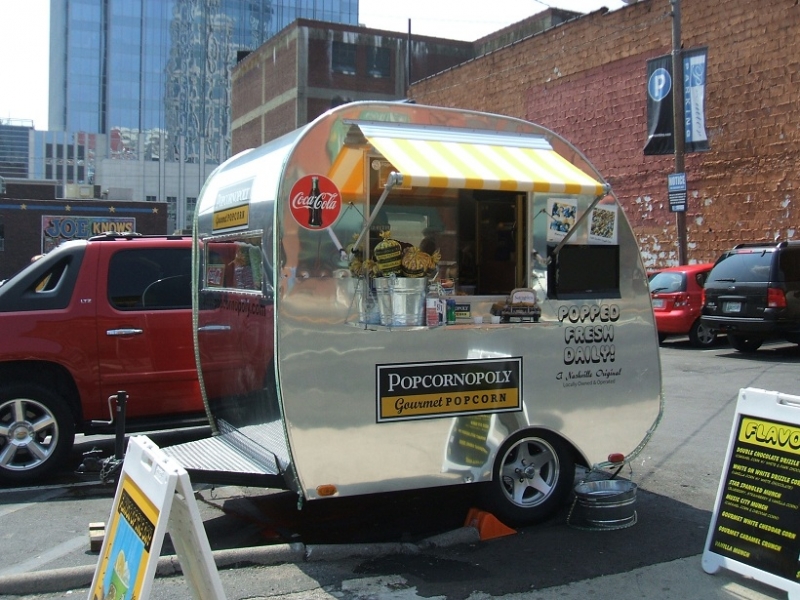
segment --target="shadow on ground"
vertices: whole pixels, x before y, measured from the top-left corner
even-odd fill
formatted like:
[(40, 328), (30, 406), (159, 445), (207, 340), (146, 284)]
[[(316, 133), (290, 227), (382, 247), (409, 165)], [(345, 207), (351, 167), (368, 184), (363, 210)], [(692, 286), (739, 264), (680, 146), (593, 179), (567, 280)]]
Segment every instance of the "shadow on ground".
[[(401, 575), (424, 597), (441, 596), (451, 600), (461, 600), (478, 590), (494, 596), (529, 591), (617, 573), (702, 553), (711, 514), (669, 498), (640, 489), (636, 498), (636, 524), (619, 530), (587, 530), (574, 528), (567, 524), (571, 502), (563, 507), (557, 516), (543, 524), (519, 529), (515, 535), (469, 544), (427, 549), (418, 554), (402, 554), (352, 560), (353, 576)], [(338, 544), (396, 542), (417, 542), (427, 537), (462, 527), (469, 509), (475, 502), (476, 485), (309, 502), (298, 512), (296, 495), (285, 492), (227, 500), (223, 505), (224, 515), (204, 522), (213, 549), (291, 542), (310, 544)]]

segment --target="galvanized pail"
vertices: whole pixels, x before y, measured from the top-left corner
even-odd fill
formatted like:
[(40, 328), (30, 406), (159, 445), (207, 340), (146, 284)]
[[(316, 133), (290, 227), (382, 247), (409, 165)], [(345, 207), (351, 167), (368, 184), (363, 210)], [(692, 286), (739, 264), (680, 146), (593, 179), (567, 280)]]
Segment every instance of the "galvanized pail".
[(407, 326), (421, 326), (424, 322), (424, 310), (427, 278), (385, 277), (375, 278), (375, 287), (377, 294), (381, 325), (400, 327)]
[(599, 530), (620, 529), (634, 525), (637, 518), (635, 507), (637, 486), (633, 482), (615, 479), (611, 480), (590, 481), (578, 484), (575, 488), (575, 498), (568, 520), (569, 524), (579, 528)]
[(380, 314), (377, 297), (376, 293), (366, 281), (358, 279), (355, 287), (354, 298), (354, 304), (358, 313), (358, 322), (364, 324), (380, 324)]

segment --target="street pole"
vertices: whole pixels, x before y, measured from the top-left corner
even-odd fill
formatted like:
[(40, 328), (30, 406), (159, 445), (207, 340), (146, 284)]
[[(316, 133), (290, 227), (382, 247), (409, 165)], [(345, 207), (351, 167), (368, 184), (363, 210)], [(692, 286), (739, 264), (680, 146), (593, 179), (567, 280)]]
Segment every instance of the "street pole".
[[(672, 7), (672, 55), (673, 89), (674, 168), (674, 173), (684, 173), (685, 126), (684, 107), (684, 88), (683, 65), (681, 45), (681, 23), (680, 0), (669, 0)], [(678, 257), (680, 266), (687, 264), (686, 218), (685, 209), (675, 213), (678, 239)], [(685, 204), (688, 208), (688, 196)]]

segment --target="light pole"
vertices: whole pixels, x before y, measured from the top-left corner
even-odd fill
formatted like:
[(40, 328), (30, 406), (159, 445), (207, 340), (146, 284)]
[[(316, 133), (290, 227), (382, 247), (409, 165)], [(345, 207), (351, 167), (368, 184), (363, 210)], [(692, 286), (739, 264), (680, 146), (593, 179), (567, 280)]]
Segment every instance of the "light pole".
[[(685, 126), (684, 103), (684, 88), (683, 65), (681, 43), (681, 23), (680, 0), (669, 0), (672, 7), (672, 55), (673, 89), (674, 168), (675, 173), (684, 173)], [(680, 265), (687, 264), (687, 249), (685, 209), (688, 205), (688, 196), (684, 209), (676, 212), (676, 221), (678, 241), (678, 257)]]

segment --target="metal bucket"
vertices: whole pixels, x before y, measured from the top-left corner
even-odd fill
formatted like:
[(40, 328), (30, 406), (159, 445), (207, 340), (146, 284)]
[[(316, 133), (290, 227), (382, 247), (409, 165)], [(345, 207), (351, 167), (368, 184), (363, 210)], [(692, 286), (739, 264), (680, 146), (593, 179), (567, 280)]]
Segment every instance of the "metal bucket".
[(377, 297), (375, 292), (368, 283), (361, 279), (358, 279), (355, 289), (353, 302), (358, 314), (358, 322), (362, 324), (380, 324), (381, 320)]
[(585, 482), (578, 484), (575, 488), (575, 499), (568, 519), (568, 523), (578, 528), (600, 530), (620, 529), (631, 526), (636, 523), (637, 517), (635, 508), (637, 485), (633, 482), (615, 479)]
[(381, 277), (375, 279), (375, 287), (377, 294), (381, 325), (402, 327), (407, 326), (420, 326), (424, 324), (424, 312), (427, 278)]

